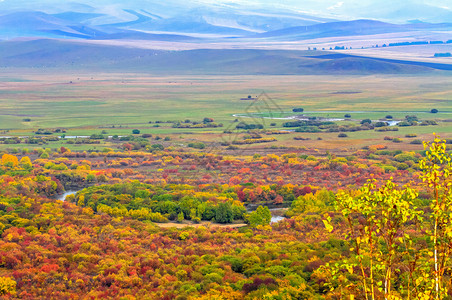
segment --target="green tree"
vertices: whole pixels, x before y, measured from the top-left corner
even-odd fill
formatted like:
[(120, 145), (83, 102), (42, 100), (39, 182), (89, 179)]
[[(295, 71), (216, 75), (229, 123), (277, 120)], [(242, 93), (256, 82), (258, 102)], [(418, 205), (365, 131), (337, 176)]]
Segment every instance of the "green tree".
[(44, 159), (48, 159), (49, 158), (49, 154), (45, 151), (40, 155), (40, 158)]
[(22, 157), (19, 163), (21, 167), (25, 169), (26, 170), (31, 170), (32, 168), (32, 163), (29, 157), (27, 156), (23, 156), (25, 157)]
[(182, 223), (184, 220), (184, 214), (185, 213), (181, 212), (177, 215), (177, 221), (178, 223)]
[(227, 203), (220, 203), (217, 208), (216, 210), (216, 214), (215, 218), (216, 222), (221, 223), (232, 223), (234, 215), (233, 212), (232, 207), (230, 203), (226, 202)]
[(255, 211), (251, 212), (247, 218), (247, 220), (251, 227), (256, 227), (259, 225), (269, 225), (271, 221), (271, 213), (268, 207), (259, 206)]

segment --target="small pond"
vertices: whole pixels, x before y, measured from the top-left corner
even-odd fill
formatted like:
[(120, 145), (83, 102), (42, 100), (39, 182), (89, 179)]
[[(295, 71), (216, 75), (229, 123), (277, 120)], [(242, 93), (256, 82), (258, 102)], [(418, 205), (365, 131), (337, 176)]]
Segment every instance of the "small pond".
[(271, 222), (272, 223), (276, 223), (281, 221), (285, 219), (284, 215), (283, 217), (284, 212), (288, 209), (280, 208), (272, 208), (270, 209), (269, 209), (272, 215)]

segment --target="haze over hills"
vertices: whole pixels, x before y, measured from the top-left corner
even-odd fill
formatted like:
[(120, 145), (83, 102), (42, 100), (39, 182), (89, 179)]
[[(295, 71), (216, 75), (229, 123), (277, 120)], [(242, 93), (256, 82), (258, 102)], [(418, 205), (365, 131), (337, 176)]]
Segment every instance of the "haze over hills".
[[(440, 65), (452, 63), (450, 58), (434, 58), (434, 54), (452, 52), (452, 21), (452, 11), (445, 1), (434, 0), (424, 1), (411, 0), (401, 3), (394, 1), (305, 1), (288, 0), (277, 4), (268, 0), (252, 1), (183, 1), (179, 0), (161, 1), (151, 0), (121, 1), (113, 0), (61, 2), (53, 0), (27, 1), (2, 0), (0, 4), (0, 39), (4, 48), (11, 52), (1, 51), (0, 66), (48, 65), (43, 57), (53, 57), (54, 66), (65, 66), (76, 53), (103, 48), (103, 55), (98, 56), (96, 64), (100, 66), (110, 61), (113, 54), (131, 52), (131, 48), (153, 54), (150, 50), (173, 51), (206, 49), (217, 50), (237, 49), (274, 50), (319, 50), (347, 51), (349, 63), (337, 62), (335, 69), (359, 72), (407, 72), (431, 69), (445, 69)], [(311, 72), (329, 72), (331, 68), (324, 61), (321, 65), (313, 64), (308, 68), (287, 68), (275, 67), (276, 73)], [(401, 67), (396, 60), (397, 68), (376, 67), (375, 62), (382, 64), (385, 59), (414, 61), (415, 68), (406, 69), (407, 64)], [(276, 54), (283, 66), (292, 54), (281, 51)], [(21, 60), (17, 59), (21, 49), (29, 49), (29, 53), (23, 54)], [(79, 63), (85, 66), (88, 58), (84, 55)], [(30, 40), (45, 39), (38, 43), (29, 43)], [(210, 59), (220, 59), (220, 55), (212, 55)], [(197, 63), (200, 67), (214, 64)], [(201, 57), (188, 55), (198, 61)], [(374, 59), (371, 63), (362, 57)], [(58, 44), (51, 40), (62, 40)], [(420, 68), (418, 62), (424, 63)]]
[(122, 4), (112, 1), (102, 6), (102, 0), (93, 6), (73, 3), (66, 3), (51, 6), (52, 1), (38, 2), (31, 5), (32, 10), (27, 6), (21, 6), (19, 2), (11, 5), (7, 5), (8, 0), (0, 2), (0, 13), (2, 17), (0, 21), (0, 31), (3, 37), (33, 36), (50, 37), (57, 35), (64, 37), (72, 37), (75, 32), (79, 34), (78, 38), (99, 38), (106, 34), (128, 31), (154, 31), (172, 33), (204, 34), (242, 36), (250, 33), (263, 32), (301, 25), (310, 25), (328, 21), (329, 19), (315, 17), (289, 11), (274, 11), (262, 9), (255, 10), (249, 9), (215, 5), (195, 5), (171, 1), (162, 3), (155, 1), (145, 1)]
[(71, 11), (85, 13), (99, 13), (105, 16), (97, 20), (98, 24), (107, 23), (112, 23), (118, 20), (126, 20), (132, 17), (123, 10), (135, 10), (143, 13), (148, 12), (150, 16), (165, 18), (172, 18), (200, 8), (204, 9), (211, 13), (218, 12), (228, 13), (232, 12), (243, 15), (264, 14), (287, 16), (291, 14), (295, 17), (299, 17), (299, 15), (320, 16), (330, 19), (349, 20), (366, 18), (395, 23), (405, 23), (412, 20), (419, 20), (423, 22), (443, 23), (452, 19), (452, 4), (447, 0), (406, 0), (402, 1), (382, 0), (377, 1), (373, 0), (306, 0), (302, 1), (296, 0), (271, 1), (267, 0), (198, 0), (191, 1), (171, 0), (166, 1), (144, 0), (131, 0), (127, 1), (111, 0), (79, 0), (69, 2), (53, 0), (28, 1), (24, 0), (2, 0), (0, 4), (0, 11), (8, 12), (28, 10), (41, 11), (53, 14)]

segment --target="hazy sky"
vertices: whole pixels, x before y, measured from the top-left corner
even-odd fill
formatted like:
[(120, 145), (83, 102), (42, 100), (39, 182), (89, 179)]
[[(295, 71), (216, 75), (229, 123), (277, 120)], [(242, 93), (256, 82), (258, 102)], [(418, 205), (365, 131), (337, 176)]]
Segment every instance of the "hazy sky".
[(199, 0), (195, 2), (214, 3), (225, 3), (250, 4), (257, 5), (261, 4), (270, 5), (287, 5), (300, 8), (307, 7), (315, 7), (322, 8), (339, 7), (345, 5), (355, 5), (364, 6), (375, 5), (392, 2), (392, 3), (407, 4), (412, 4), (412, 3), (433, 5), (435, 6), (452, 8), (452, 0), (394, 0), (390, 1), (374, 0), (281, 0), (277, 1), (269, 0)]

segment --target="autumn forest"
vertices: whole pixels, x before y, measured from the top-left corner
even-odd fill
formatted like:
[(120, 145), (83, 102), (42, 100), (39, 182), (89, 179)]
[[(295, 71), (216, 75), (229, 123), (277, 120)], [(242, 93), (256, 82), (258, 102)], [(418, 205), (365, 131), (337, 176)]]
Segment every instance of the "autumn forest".
[[(273, 154), (238, 157), (196, 152), (175, 151), (170, 149), (147, 152), (134, 151), (74, 152), (63, 147), (57, 151), (35, 150), (28, 153), (4, 154), (1, 159), (0, 180), (0, 292), (5, 299), (79, 299), (119, 298), (124, 299), (349, 299), (352, 295), (358, 299), (422, 299), (447, 298), (450, 290), (450, 256), (452, 248), (451, 208), (452, 196), (451, 180), (452, 156), (447, 150), (446, 141), (437, 138), (431, 143), (426, 143), (423, 152), (389, 151), (377, 145), (345, 157), (328, 154)], [(271, 221), (275, 207), (280, 212), (281, 220)], [(61, 200), (57, 197), (65, 191), (74, 191)]]

